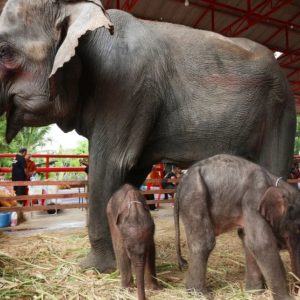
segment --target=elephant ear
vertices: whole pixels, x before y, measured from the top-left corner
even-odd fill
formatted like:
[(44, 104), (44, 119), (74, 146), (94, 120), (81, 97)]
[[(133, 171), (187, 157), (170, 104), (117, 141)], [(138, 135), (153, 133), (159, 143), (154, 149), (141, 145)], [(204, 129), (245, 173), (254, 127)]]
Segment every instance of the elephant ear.
[(57, 51), (51, 73), (49, 77), (50, 78), (67, 62), (75, 55), (75, 50), (78, 45), (80, 37), (84, 35), (88, 31), (92, 31), (98, 29), (96, 28), (104, 27), (110, 30), (111, 34), (113, 31), (113, 25), (109, 19), (100, 1), (96, 0), (77, 1), (75, 0), (62, 0), (61, 2), (63, 3), (66, 11), (66, 18), (68, 22), (66, 37)]
[(266, 191), (262, 198), (261, 202), (260, 203), (259, 210), (261, 214), (269, 223), (275, 230), (279, 229), (280, 222), (285, 214), (286, 212), (286, 201), (284, 196), (282, 192), (279, 188), (273, 187), (269, 187)]

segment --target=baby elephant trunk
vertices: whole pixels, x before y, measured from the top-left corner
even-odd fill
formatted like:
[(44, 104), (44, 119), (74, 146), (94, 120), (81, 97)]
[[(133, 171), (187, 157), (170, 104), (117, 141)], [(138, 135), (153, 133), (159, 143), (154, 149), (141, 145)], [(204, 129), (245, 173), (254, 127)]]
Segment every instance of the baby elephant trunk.
[(138, 297), (138, 300), (144, 300), (146, 299), (145, 292), (144, 278), (145, 266), (145, 255), (143, 255), (135, 261), (134, 266), (135, 264), (136, 277), (136, 281)]

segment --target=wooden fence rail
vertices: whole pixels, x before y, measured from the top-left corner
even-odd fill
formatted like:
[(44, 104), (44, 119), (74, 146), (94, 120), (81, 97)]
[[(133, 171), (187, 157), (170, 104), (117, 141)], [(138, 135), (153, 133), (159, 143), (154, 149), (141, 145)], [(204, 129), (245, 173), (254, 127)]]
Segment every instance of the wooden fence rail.
[[(61, 199), (74, 198), (78, 198), (79, 202), (75, 204), (60, 204), (52, 203), (51, 206), (47, 205), (33, 205), (25, 207), (24, 206), (6, 207), (0, 207), (0, 212), (23, 211), (23, 212), (34, 211), (45, 211), (51, 209), (63, 209), (84, 208), (88, 208), (88, 192), (80, 192), (80, 190), (76, 193), (64, 193), (42, 194), (38, 194), (19, 196), (0, 196), (0, 201), (4, 200), (8, 202), (17, 201), (21, 202), (21, 201), (46, 200), (52, 199), (54, 200)], [(82, 188), (86, 189), (88, 181), (14, 181), (16, 182), (8, 181), (0, 181), (0, 186), (6, 187), (19, 186), (43, 186), (41, 187), (50, 186), (66, 186), (78, 188), (78, 189)], [(161, 189), (141, 191), (141, 193), (145, 195), (156, 194), (175, 194), (175, 189)], [(147, 200), (147, 204), (173, 204), (176, 198), (172, 197), (171, 199), (165, 200)], [(148, 179), (150, 180), (145, 180), (145, 184), (160, 184), (166, 180), (160, 179)], [(300, 180), (300, 179), (292, 179), (287, 181), (292, 184), (297, 184)], [(176, 183), (179, 180), (170, 179), (166, 181), (168, 182)], [(86, 199), (86, 203), (84, 203), (83, 199)]]
[[(88, 208), (88, 192), (82, 192), (78, 191), (78, 193), (69, 193), (35, 194), (19, 196), (0, 196), (0, 201), (5, 200), (6, 202), (19, 201), (17, 202), (29, 201), (31, 202), (31, 206), (0, 207), (0, 212), (23, 211), (21, 212), (44, 211), (49, 210), (81, 208)], [(39, 186), (43, 187), (48, 186), (63, 186), (74, 187), (79, 189), (82, 188), (86, 189), (88, 181), (13, 181), (0, 181), (0, 186), (6, 187), (21, 186)], [(37, 200), (47, 200), (51, 199), (55, 200), (60, 199), (66, 199), (69, 198), (78, 198), (80, 203), (72, 204), (61, 204), (51, 203), (51, 205), (32, 205), (32, 201)], [(141, 193), (145, 195), (156, 194), (174, 194), (175, 189), (160, 189), (156, 190), (151, 190), (141, 191)], [(166, 200), (147, 200), (147, 204), (158, 204), (165, 203), (167, 204), (174, 203), (174, 198)], [(161, 183), (163, 179), (152, 179), (150, 180), (146, 180), (145, 184), (153, 183), (154, 184)], [(176, 180), (168, 180), (168, 182), (176, 182)], [(86, 203), (83, 203), (83, 199), (86, 199)]]

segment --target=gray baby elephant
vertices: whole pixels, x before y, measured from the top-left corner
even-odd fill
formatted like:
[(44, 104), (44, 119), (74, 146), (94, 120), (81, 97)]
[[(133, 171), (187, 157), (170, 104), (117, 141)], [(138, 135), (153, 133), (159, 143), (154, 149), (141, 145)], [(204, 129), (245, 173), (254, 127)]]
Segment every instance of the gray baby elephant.
[(298, 190), (258, 165), (241, 158), (229, 155), (217, 155), (194, 164), (183, 178), (177, 189), (177, 194), (175, 206), (175, 226), (177, 238), (177, 256), (180, 267), (187, 262), (181, 257), (179, 229), (179, 213), (184, 224), (189, 252), (189, 264), (186, 282), (186, 289), (195, 289), (200, 292), (206, 293), (205, 281), (208, 257), (215, 245), (215, 237), (234, 228), (244, 229), (243, 240), (246, 256), (246, 289), (262, 289), (265, 280), (273, 295), (275, 300), (294, 299), (289, 295), (284, 267), (279, 254), (279, 249), (288, 249), (291, 258), (292, 270), (298, 277), (300, 273), (300, 194)]
[(145, 280), (147, 288), (160, 289), (156, 279), (155, 262), (155, 253), (154, 234), (155, 226), (144, 196), (135, 188), (128, 184), (124, 184), (118, 191), (114, 193), (108, 203), (107, 209), (107, 213), (114, 249), (121, 275), (122, 287), (132, 287), (133, 281), (131, 267), (132, 262), (136, 272), (136, 279), (138, 295), (139, 300), (145, 300), (144, 277), (145, 272)]

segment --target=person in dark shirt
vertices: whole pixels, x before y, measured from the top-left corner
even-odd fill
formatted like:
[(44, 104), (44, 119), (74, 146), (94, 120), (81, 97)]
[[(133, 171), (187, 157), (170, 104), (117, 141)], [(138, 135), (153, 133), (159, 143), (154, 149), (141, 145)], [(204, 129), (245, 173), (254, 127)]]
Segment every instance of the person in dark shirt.
[[(26, 169), (26, 162), (25, 157), (27, 153), (27, 149), (25, 148), (21, 148), (12, 163), (12, 181), (25, 181), (27, 180)], [(17, 196), (24, 195), (26, 195), (26, 186), (14, 186), (14, 189)]]
[[(170, 179), (174, 180), (180, 177), (181, 169), (175, 166), (172, 166), (172, 170), (166, 174), (164, 178), (166, 180), (162, 182), (162, 185), (164, 189), (175, 189), (177, 185), (177, 183), (169, 182), (168, 183), (168, 179)], [(166, 193), (165, 195), (165, 200), (168, 199), (168, 193), (167, 195)], [(170, 194), (169, 195), (172, 197), (174, 197), (174, 193)]]

